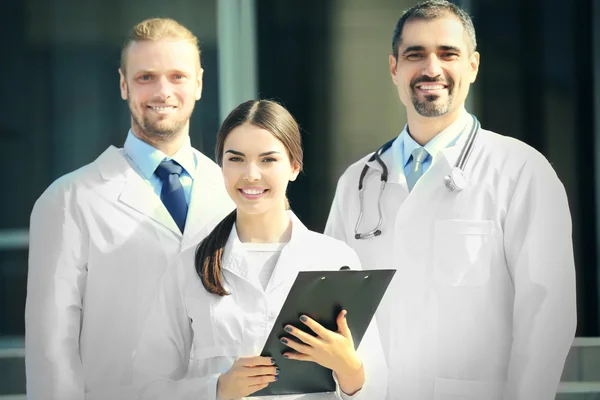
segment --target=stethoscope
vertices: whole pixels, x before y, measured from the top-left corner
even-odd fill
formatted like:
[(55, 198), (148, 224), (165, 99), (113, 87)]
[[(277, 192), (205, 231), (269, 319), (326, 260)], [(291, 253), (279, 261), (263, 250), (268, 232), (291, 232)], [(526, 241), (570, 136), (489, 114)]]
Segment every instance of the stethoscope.
[[(359, 214), (355, 229), (355, 239), (366, 239), (381, 235), (381, 226), (383, 222), (383, 215), (381, 205), (381, 198), (387, 182), (388, 176), (388, 169), (385, 163), (381, 159), (381, 155), (387, 151), (392, 145), (396, 139), (396, 137), (382, 146), (369, 158), (362, 171), (358, 182), (359, 196)], [(379, 221), (374, 229), (365, 233), (359, 233), (359, 227), (363, 215), (364, 179), (370, 167), (368, 163), (375, 161), (381, 166), (382, 170), (380, 179), (381, 183), (377, 204), (378, 209)], [(470, 132), (457, 160), (450, 173), (444, 177), (445, 186), (452, 192), (458, 192), (463, 190), (467, 186), (468, 182), (464, 174), (464, 170), (467, 162), (470, 156), (480, 128), (480, 124), (476, 117), (472, 115), (473, 123)]]

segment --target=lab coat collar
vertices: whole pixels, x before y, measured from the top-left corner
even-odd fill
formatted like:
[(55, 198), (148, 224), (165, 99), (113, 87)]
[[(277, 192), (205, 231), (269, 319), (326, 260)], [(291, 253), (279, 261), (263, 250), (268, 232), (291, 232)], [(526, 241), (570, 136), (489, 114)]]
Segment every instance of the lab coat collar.
[[(289, 279), (291, 273), (295, 277), (302, 267), (297, 261), (303, 258), (297, 256), (299, 249), (301, 252), (303, 242), (306, 243), (304, 239), (310, 232), (291, 210), (287, 210), (287, 214), (292, 222), (292, 230), (290, 240), (282, 250), (274, 270), (267, 286), (265, 292), (269, 292), (275, 289), (285, 281), (290, 281), (290, 286), (293, 281)], [(243, 245), (238, 236), (234, 225), (231, 231), (223, 253), (222, 264), (224, 269), (242, 278), (251, 283), (261, 291), (263, 291), (254, 271), (249, 270), (250, 267), (247, 262), (247, 253)]]
[[(454, 165), (465, 142), (472, 126), (472, 118), (464, 109), (458, 119), (447, 128), (438, 134), (440, 142), (435, 146), (436, 150), (432, 153), (432, 162), (430, 169), (441, 161), (445, 159), (451, 167)], [(396, 137), (392, 145), (386, 152), (381, 155), (381, 159), (386, 165), (388, 169), (388, 183), (398, 183), (406, 185), (406, 179), (404, 175), (404, 167), (402, 164), (402, 135), (407, 134), (407, 125), (398, 137)], [(368, 161), (373, 153), (364, 158), (365, 164), (368, 164), (370, 168), (376, 170), (378, 175), (382, 172), (382, 168), (376, 160)], [(446, 145), (454, 140), (454, 143), (447, 147), (443, 146), (442, 143)], [(457, 131), (460, 131), (458, 138), (455, 139)]]
[(198, 234), (202, 232), (208, 221), (212, 221), (216, 214), (215, 210), (220, 210), (225, 208), (221, 203), (224, 196), (212, 196), (218, 189), (217, 182), (211, 174), (215, 171), (207, 166), (198, 151), (192, 150), (198, 163), (194, 172), (195, 179), (192, 188), (191, 198), (186, 221), (186, 226), (183, 236), (164, 205), (148, 183), (131, 167), (122, 149), (111, 146), (95, 161), (102, 178), (108, 181), (123, 182), (118, 197), (119, 201), (151, 218), (165, 227), (178, 237), (183, 238), (182, 249), (186, 248), (187, 244), (197, 241)]
[(164, 160), (174, 160), (195, 180), (196, 162), (193, 150), (191, 146), (190, 137), (186, 136), (180, 149), (171, 157), (168, 156), (158, 149), (135, 136), (131, 130), (128, 133), (124, 146), (124, 150), (132, 161), (137, 166), (138, 170), (146, 179), (150, 179), (159, 165)]
[(162, 224), (177, 235), (181, 237), (181, 233), (167, 210), (160, 199), (154, 192), (150, 185), (132, 168), (123, 151), (112, 146), (102, 153), (96, 161), (101, 177), (108, 181), (123, 182), (118, 198), (119, 201)]

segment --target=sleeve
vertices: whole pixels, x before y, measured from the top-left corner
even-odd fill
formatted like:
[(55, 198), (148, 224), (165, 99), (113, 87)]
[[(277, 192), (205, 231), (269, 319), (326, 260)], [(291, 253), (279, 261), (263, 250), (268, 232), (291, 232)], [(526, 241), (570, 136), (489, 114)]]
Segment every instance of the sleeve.
[(28, 400), (43, 399), (72, 400), (84, 398), (84, 377), (79, 348), (82, 312), (82, 300), (87, 274), (87, 234), (78, 218), (78, 212), (68, 199), (70, 193), (52, 185), (37, 201), (31, 214), (26, 309), (25, 308), (26, 383)]
[(189, 400), (205, 399), (210, 400), (216, 399), (216, 390), (219, 373), (201, 377), (186, 377), (189, 363), (193, 340), (193, 333), (190, 319), (186, 309), (183, 289), (185, 282), (184, 266), (179, 259), (176, 264), (168, 268), (161, 281), (159, 292), (148, 318), (133, 358), (134, 384), (136, 395), (127, 397), (147, 400), (154, 399)]
[(343, 181), (344, 175), (338, 181), (334, 197), (324, 231), (325, 235), (335, 238), (348, 243), (350, 238), (348, 238), (346, 233), (347, 231), (345, 224), (345, 220), (343, 216), (343, 208), (342, 206), (344, 201), (343, 197), (344, 187)]
[[(388, 384), (388, 370), (375, 316), (374, 316), (365, 333), (357, 351), (359, 357), (362, 361), (365, 375), (365, 382), (362, 388), (352, 396), (345, 394), (337, 385), (337, 395), (342, 400), (357, 400), (386, 399)], [(361, 265), (358, 257), (354, 250), (347, 248), (352, 255), (347, 264), (353, 270), (362, 270)], [(334, 372), (334, 381), (338, 382)], [(347, 318), (353, 318), (349, 313)]]
[(507, 214), (504, 230), (505, 254), (515, 291), (513, 315), (513, 343), (510, 356), (507, 387), (505, 393), (505, 400), (551, 400), (555, 397), (566, 357), (575, 335), (576, 323), (576, 304), (575, 271), (571, 232), (571, 219), (566, 194), (563, 186), (547, 161), (538, 159), (522, 168)]

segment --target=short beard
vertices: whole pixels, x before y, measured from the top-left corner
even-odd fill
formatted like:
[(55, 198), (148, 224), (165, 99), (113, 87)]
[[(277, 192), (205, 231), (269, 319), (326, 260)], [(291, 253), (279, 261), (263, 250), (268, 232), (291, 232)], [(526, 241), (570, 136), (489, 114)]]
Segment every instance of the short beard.
[(189, 121), (191, 115), (184, 116), (180, 119), (176, 120), (169, 124), (163, 124), (161, 127), (161, 121), (152, 121), (147, 117), (142, 116), (142, 120), (134, 113), (134, 106), (131, 102), (131, 97), (129, 93), (129, 88), (127, 88), (128, 97), (127, 101), (133, 124), (137, 129), (138, 132), (149, 138), (155, 139), (160, 142), (168, 142), (177, 137)]
[(148, 117), (144, 117), (141, 121), (134, 113), (130, 104), (129, 107), (133, 123), (145, 136), (150, 137), (162, 142), (167, 142), (178, 136), (188, 122), (190, 118), (184, 118), (174, 121), (170, 124), (161, 124), (161, 121), (151, 121)]
[(448, 98), (446, 102), (442, 104), (435, 103), (440, 96), (436, 95), (426, 95), (424, 101), (419, 100), (415, 92), (415, 86), (417, 83), (426, 82), (437, 83), (446, 81), (438, 79), (432, 79), (424, 76), (412, 82), (411, 83), (411, 100), (417, 113), (425, 117), (436, 117), (444, 115), (449, 112), (454, 100), (454, 95), (453, 91), (454, 87), (454, 83), (452, 79), (447, 79), (448, 91)]

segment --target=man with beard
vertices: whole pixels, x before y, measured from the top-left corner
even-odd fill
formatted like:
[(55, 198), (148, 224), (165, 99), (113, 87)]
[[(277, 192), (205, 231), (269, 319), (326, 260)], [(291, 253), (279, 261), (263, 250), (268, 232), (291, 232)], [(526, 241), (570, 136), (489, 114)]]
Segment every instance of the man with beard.
[(31, 214), (28, 290), (26, 309), (26, 357), (28, 399), (83, 399), (97, 391), (130, 383), (132, 354), (141, 332), (159, 280), (174, 257), (191, 246), (195, 246), (234, 206), (226, 192), (219, 166), (190, 146), (189, 119), (202, 90), (202, 71), (197, 38), (187, 29), (171, 19), (149, 19), (135, 26), (123, 48), (119, 72), (121, 95), (127, 101), (131, 116), (131, 127), (123, 148), (110, 147), (92, 163), (55, 181), (37, 201)]
[(472, 20), (463, 10), (447, 1), (433, 0), (418, 4), (405, 12), (395, 28), (389, 64), (391, 76), (406, 109), (407, 125), (397, 138), (348, 168), (339, 181), (325, 232), (350, 244), (358, 253), (364, 269), (398, 269), (376, 315), (389, 368), (388, 399), (441, 400), (459, 399), (553, 400), (576, 326), (575, 273), (568, 202), (563, 187), (547, 160), (535, 150), (520, 141), (481, 129), (476, 119), (465, 111), (464, 103), (471, 83), (476, 79), (480, 62)]

